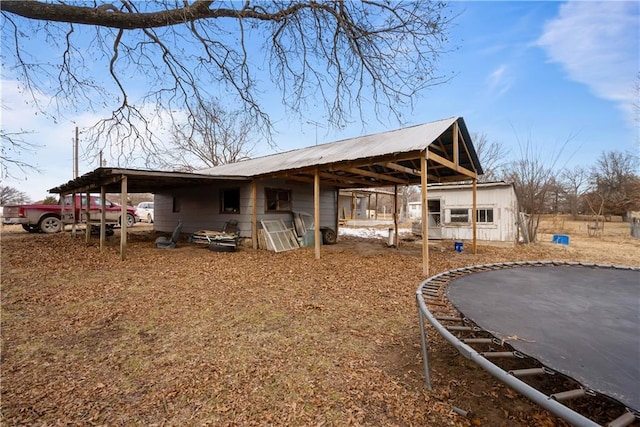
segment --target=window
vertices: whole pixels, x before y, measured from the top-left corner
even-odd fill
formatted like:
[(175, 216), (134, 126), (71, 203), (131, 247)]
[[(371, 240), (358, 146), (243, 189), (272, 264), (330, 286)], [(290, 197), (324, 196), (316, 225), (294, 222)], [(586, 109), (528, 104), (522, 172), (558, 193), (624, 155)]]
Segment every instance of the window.
[(451, 213), (450, 220), (451, 223), (469, 223), (469, 210), (467, 209), (451, 209)]
[(492, 208), (489, 208), (485, 209), (477, 209), (476, 214), (476, 219), (477, 223), (493, 223), (493, 210)]
[(268, 212), (291, 211), (291, 190), (273, 189), (265, 189), (266, 208), (265, 211)]
[(172, 212), (175, 213), (179, 213), (180, 211), (180, 199), (174, 196), (173, 198), (172, 207)]
[(240, 191), (239, 187), (234, 189), (228, 189), (222, 190), (221, 195), (221, 213), (240, 213)]

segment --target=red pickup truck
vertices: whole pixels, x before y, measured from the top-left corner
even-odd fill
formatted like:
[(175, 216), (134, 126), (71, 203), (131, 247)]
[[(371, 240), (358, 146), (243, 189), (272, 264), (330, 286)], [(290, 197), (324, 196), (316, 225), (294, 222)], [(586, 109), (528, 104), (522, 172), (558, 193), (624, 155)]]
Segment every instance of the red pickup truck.
[[(72, 195), (64, 197), (64, 205), (56, 204), (52, 205), (42, 204), (14, 205), (3, 207), (3, 222), (11, 224), (21, 224), (26, 231), (33, 233), (39, 232), (50, 233), (56, 233), (62, 231), (64, 224), (73, 223), (72, 206)], [(105, 209), (107, 226), (111, 228), (120, 223), (121, 217), (121, 206), (105, 199)], [(90, 203), (89, 208), (90, 222), (99, 222), (101, 215), (101, 198), (97, 196), (90, 196)], [(86, 222), (86, 195), (76, 194), (76, 202), (75, 217), (80, 222)], [(127, 207), (126, 221), (128, 227), (134, 226), (138, 219), (134, 207)]]

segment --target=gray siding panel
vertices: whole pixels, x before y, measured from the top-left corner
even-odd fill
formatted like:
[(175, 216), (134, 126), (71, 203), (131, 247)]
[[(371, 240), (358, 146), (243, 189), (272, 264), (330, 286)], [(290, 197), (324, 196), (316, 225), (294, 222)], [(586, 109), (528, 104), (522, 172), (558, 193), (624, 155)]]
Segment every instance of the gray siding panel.
[[(238, 222), (241, 237), (251, 237), (251, 220), (252, 216), (251, 195), (251, 183), (222, 182), (214, 186), (209, 185), (190, 187), (175, 188), (170, 191), (154, 194), (155, 217), (154, 228), (161, 232), (172, 232), (178, 221), (183, 220), (183, 233), (192, 233), (200, 229), (213, 230), (221, 230), (227, 221), (234, 219)], [(294, 211), (302, 211), (313, 215), (313, 184), (292, 183), (282, 180), (267, 180), (258, 182), (257, 189), (257, 208), (258, 228), (262, 228), (259, 221), (263, 219), (282, 219), (288, 226), (292, 226), (292, 218), (290, 212), (265, 213), (265, 188), (275, 188), (291, 190), (292, 206)], [(336, 210), (337, 190), (332, 187), (321, 187), (320, 199), (321, 207), (320, 211), (321, 221), (321, 226), (326, 226), (336, 229)], [(221, 194), (224, 189), (240, 188), (240, 213), (221, 213)], [(174, 197), (178, 200), (180, 207), (180, 212), (173, 212)]]

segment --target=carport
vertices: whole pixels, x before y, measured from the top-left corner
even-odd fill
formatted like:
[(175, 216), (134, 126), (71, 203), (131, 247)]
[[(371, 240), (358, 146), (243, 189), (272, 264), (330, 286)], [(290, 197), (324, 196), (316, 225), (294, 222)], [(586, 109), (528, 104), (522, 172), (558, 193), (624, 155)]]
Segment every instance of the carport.
[[(473, 183), (472, 219), (473, 233), (472, 252), (476, 253), (476, 185), (478, 176), (483, 173), (469, 133), (462, 117), (454, 117), (446, 119), (396, 130), (323, 144), (220, 166), (191, 173), (154, 171), (114, 168), (99, 168), (67, 183), (51, 189), (50, 193), (67, 194), (100, 192), (103, 201), (106, 192), (118, 192), (122, 194), (122, 206), (125, 211), (128, 192), (152, 192), (172, 186), (180, 186), (225, 180), (250, 181), (252, 185), (252, 240), (254, 249), (258, 247), (257, 228), (256, 183), (263, 178), (279, 178), (313, 184), (315, 224), (320, 224), (320, 185), (341, 189), (394, 187), (396, 212), (394, 222), (397, 242), (397, 206), (398, 186), (421, 185), (422, 218), (427, 216), (427, 183), (439, 183), (464, 181)], [(429, 245), (424, 242), (422, 252), (424, 275), (428, 274)], [(126, 258), (126, 225), (123, 224), (121, 235), (121, 259)], [(320, 259), (320, 230), (316, 226), (315, 247), (315, 257)], [(423, 236), (428, 236), (428, 221), (422, 221)], [(104, 231), (100, 232), (101, 249), (104, 245)], [(105, 228), (101, 217), (101, 231)]]

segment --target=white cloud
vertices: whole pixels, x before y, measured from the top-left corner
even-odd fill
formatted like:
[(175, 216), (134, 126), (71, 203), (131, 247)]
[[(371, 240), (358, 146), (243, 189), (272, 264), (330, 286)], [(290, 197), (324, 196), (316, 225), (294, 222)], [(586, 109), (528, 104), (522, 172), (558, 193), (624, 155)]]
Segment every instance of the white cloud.
[(488, 76), (488, 81), (489, 89), (492, 93), (496, 93), (497, 96), (500, 96), (507, 92), (512, 86), (512, 80), (508, 72), (508, 67), (503, 64), (496, 69)]
[(638, 2), (608, 1), (604, 2), (570, 1), (560, 6), (558, 16), (546, 23), (542, 34), (535, 44), (544, 49), (550, 61), (561, 65), (570, 79), (587, 85), (596, 96), (616, 102), (631, 119), (633, 112), (633, 105), (635, 98), (633, 87), (639, 71), (639, 13), (640, 7)]

